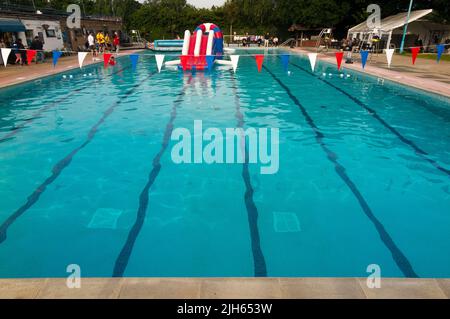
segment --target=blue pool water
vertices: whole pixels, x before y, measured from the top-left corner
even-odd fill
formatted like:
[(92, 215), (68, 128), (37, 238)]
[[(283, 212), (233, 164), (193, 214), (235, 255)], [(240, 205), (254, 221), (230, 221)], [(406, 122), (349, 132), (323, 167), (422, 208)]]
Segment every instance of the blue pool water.
[[(157, 75), (154, 58), (141, 56), (137, 70), (133, 73), (128, 57), (119, 58), (117, 66), (105, 70), (100, 66), (93, 66), (49, 78), (0, 91), (0, 278), (31, 277), (65, 277), (68, 264), (79, 264), (82, 277), (140, 276), (290, 276), (327, 277), (366, 276), (367, 265), (378, 264), (385, 277), (450, 277), (450, 100), (352, 72), (342, 79), (334, 66), (319, 62), (315, 73), (311, 75), (308, 59), (292, 55), (288, 74), (277, 56), (267, 56), (260, 74), (252, 57), (241, 57), (237, 74), (223, 70), (192, 75), (166, 70)], [(280, 128), (280, 164), (278, 174), (261, 176), (259, 164), (175, 164), (172, 160), (170, 134), (173, 128), (193, 128), (193, 120), (203, 120), (203, 128)]]

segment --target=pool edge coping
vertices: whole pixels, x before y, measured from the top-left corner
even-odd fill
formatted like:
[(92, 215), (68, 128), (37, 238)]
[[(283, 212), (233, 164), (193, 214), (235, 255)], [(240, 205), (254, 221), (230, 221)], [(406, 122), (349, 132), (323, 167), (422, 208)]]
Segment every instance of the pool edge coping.
[(366, 283), (367, 278), (313, 278), (309, 277), (301, 278), (296, 277), (270, 278), (139, 278), (126, 278), (81, 278), (81, 288), (69, 289), (66, 284), (67, 278), (7, 279), (0, 279), (0, 299), (58, 299), (62, 298), (79, 299), (133, 299), (137, 298), (150, 299), (339, 299), (343, 298), (348, 299), (450, 299), (450, 279), (430, 278), (425, 279), (407, 278), (381, 278), (381, 288), (369, 289)]
[[(371, 65), (368, 65), (362, 70), (360, 65), (356, 64), (342, 64), (341, 71), (346, 68), (359, 74), (378, 78), (382, 78), (400, 85), (416, 89), (426, 94), (432, 94), (445, 98), (450, 98), (450, 89), (440, 88), (441, 87), (450, 87), (450, 85), (445, 85), (444, 83), (428, 79), (421, 78), (411, 75), (406, 75), (397, 71), (386, 69)], [(317, 62), (323, 62), (332, 65), (336, 65), (335, 59), (322, 54), (318, 59)], [(299, 48), (286, 48), (287, 50), (307, 57), (307, 53), (315, 53)], [(397, 78), (394, 76), (401, 76), (401, 78)], [(417, 81), (421, 83), (415, 83), (414, 81)], [(424, 82), (430, 83), (424, 85)], [(436, 90), (435, 86), (439, 87)]]
[[(48, 73), (42, 74), (33, 75), (28, 78), (25, 78), (18, 80), (13, 81), (0, 85), (0, 90), (4, 89), (8, 89), (25, 84), (33, 82), (38, 80), (42, 80), (56, 75), (73, 71), (77, 69), (81, 69), (79, 65), (74, 65), (63, 69), (57, 69), (53, 68)], [(103, 64), (104, 62), (101, 58), (96, 60), (87, 60), (83, 62), (83, 68), (88, 67), (95, 66), (99, 64)], [(127, 50), (121, 52), (118, 57), (119, 58), (125, 57), (138, 52), (144, 51), (145, 49), (134, 49), (132, 50)]]

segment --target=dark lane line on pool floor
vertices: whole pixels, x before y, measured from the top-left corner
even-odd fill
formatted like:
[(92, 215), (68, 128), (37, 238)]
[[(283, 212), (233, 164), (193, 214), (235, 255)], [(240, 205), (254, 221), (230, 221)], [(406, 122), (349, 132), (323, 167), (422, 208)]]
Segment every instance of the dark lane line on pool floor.
[(405, 276), (411, 278), (417, 278), (419, 277), (413, 269), (411, 264), (407, 258), (394, 242), (392, 238), (386, 230), (384, 226), (373, 213), (370, 207), (357, 187), (347, 174), (344, 166), (339, 163), (337, 154), (330, 150), (324, 141), (325, 136), (319, 129), (305, 108), (287, 86), (273, 73), (266, 66), (262, 66), (284, 90), (293, 102), (297, 105), (308, 124), (314, 132), (317, 143), (319, 144), (329, 160), (334, 164), (335, 170), (352, 192), (358, 201), (362, 209), (376, 229), (382, 241), (391, 253), (394, 261)]
[[(250, 231), (252, 252), (254, 263), (254, 271), (255, 277), (267, 277), (267, 268), (265, 258), (261, 248), (259, 231), (258, 226), (258, 219), (259, 213), (253, 199), (254, 190), (251, 181), (249, 170), (249, 163), (248, 146), (246, 141), (244, 146), (245, 162), (243, 165), (242, 175), (246, 189), (244, 197), (247, 211)], [(235, 116), (237, 120), (237, 128), (244, 128), (245, 121), (244, 116), (241, 111), (240, 102), (240, 98), (237, 92), (237, 89), (235, 76), (233, 73), (232, 78), (232, 88), (235, 99), (235, 107), (236, 109)]]
[(450, 170), (445, 168), (441, 166), (434, 160), (428, 157), (430, 155), (425, 151), (423, 150), (412, 141), (405, 137), (398, 131), (384, 120), (376, 111), (368, 106), (363, 102), (350, 94), (344, 90), (338, 87), (325, 79), (321, 78), (310, 72), (306, 69), (290, 61), (290, 64), (310, 75), (320, 80), (346, 96), (358, 105), (367, 111), (371, 116), (377, 120), (386, 128), (393, 134), (399, 138), (402, 142), (410, 147), (423, 159), (428, 162), (440, 171), (450, 176)]
[[(31, 123), (43, 113), (48, 110), (62, 102), (75, 94), (90, 88), (90, 86), (85, 86), (81, 88), (75, 89), (70, 93), (49, 104), (45, 105), (32, 115), (31, 118), (26, 120), (19, 125), (11, 129), (9, 133), (2, 137), (0, 137), (0, 143), (4, 142), (17, 134), (22, 129), (27, 125)], [(110, 77), (123, 71), (131, 67), (127, 66), (111, 73), (106, 77)], [(97, 80), (93, 83), (100, 82), (106, 78), (95, 79)]]
[(166, 126), (160, 151), (157, 153), (152, 162), (152, 169), (149, 174), (147, 182), (139, 196), (139, 206), (136, 215), (136, 220), (129, 232), (127, 239), (116, 260), (113, 271), (112, 277), (123, 277), (125, 271), (128, 265), (135, 243), (144, 224), (149, 203), (149, 193), (151, 188), (159, 174), (161, 167), (161, 159), (168, 147), (173, 129), (175, 120), (177, 116), (177, 110), (183, 101), (187, 87), (185, 84), (180, 93), (178, 93), (177, 97), (174, 101), (171, 111), (169, 120)]
[(74, 156), (81, 150), (90, 143), (97, 133), (98, 129), (111, 114), (115, 111), (116, 107), (120, 105), (122, 101), (135, 92), (137, 88), (143, 84), (156, 73), (151, 73), (143, 79), (143, 80), (136, 84), (103, 113), (103, 115), (100, 119), (90, 130), (85, 141), (81, 145), (77, 147), (55, 165), (52, 170), (52, 175), (45, 180), (42, 184), (38, 186), (32, 194), (28, 198), (26, 203), (17, 210), (0, 225), (0, 244), (6, 240), (7, 236), (7, 229), (22, 215), (38, 201), (41, 195), (45, 192), (46, 188), (56, 180), (64, 169), (69, 166)]

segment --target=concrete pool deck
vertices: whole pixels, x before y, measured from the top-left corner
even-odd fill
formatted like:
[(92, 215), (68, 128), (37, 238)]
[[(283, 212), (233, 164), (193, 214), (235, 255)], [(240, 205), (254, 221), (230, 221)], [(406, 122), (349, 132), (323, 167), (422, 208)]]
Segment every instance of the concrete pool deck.
[[(364, 73), (423, 90), (448, 97), (450, 97), (450, 62), (446, 61), (442, 61), (438, 63), (434, 60), (418, 58), (415, 65), (412, 65), (412, 61), (410, 56), (394, 55), (392, 61), (391, 68), (388, 68), (385, 54), (374, 54), (368, 61), (363, 71), (358, 54), (354, 52), (353, 57), (358, 59), (352, 64), (347, 64), (343, 61), (341, 70), (347, 69)], [(336, 65), (335, 51), (331, 51), (326, 53), (319, 53), (317, 58), (318, 62), (323, 61)], [(315, 51), (315, 49), (294, 48), (290, 51), (305, 55)]]
[[(37, 64), (34, 62), (29, 65), (19, 66), (21, 65), (13, 65), (9, 64), (5, 68), (2, 64), (0, 67), (0, 88), (7, 87), (39, 79), (56, 74), (79, 68), (78, 59), (78, 54), (73, 54), (70, 56), (61, 57), (55, 67), (53, 67), (52, 58), (47, 58), (46, 62)], [(103, 63), (103, 59), (100, 55), (96, 61), (92, 60), (92, 54), (89, 53), (84, 60), (83, 67), (95, 64)], [(128, 50), (120, 52), (119, 56), (126, 56), (141, 51), (141, 50)]]
[(359, 299), (450, 299), (450, 279), (416, 279), (382, 278), (380, 289), (368, 289), (365, 278), (199, 278), (81, 278), (81, 289), (69, 289), (66, 285), (66, 279), (0, 279), (0, 299), (56, 299), (63, 298), (86, 299), (133, 299), (137, 298), (150, 299), (296, 299), (338, 299), (342, 298)]

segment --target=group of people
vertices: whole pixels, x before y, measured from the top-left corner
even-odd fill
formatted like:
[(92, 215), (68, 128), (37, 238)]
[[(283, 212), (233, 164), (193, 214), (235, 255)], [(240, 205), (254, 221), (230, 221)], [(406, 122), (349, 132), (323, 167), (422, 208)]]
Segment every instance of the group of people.
[(117, 32), (115, 32), (112, 41), (109, 33), (98, 32), (95, 36), (92, 31), (87, 37), (86, 44), (86, 48), (91, 51), (94, 57), (100, 53), (104, 53), (108, 51), (111, 52), (119, 53), (120, 45), (120, 40), (119, 36)]
[(236, 36), (234, 40), (236, 41), (240, 40), (242, 42), (242, 46), (244, 47), (248, 47), (252, 44), (258, 45), (258, 47), (264, 46), (265, 47), (271, 47), (269, 46), (277, 47), (279, 44), (279, 40), (277, 36), (273, 37), (268, 34), (264, 35), (266, 36), (250, 36), (246, 35), (245, 37), (240, 37), (238, 40)]
[[(12, 44), (8, 45), (4, 42), (4, 40), (0, 38), (0, 48), (6, 48), (10, 47), (15, 58), (14, 63), (22, 66), (28, 62), (27, 60), (26, 49), (22, 41), (22, 39), (18, 38)], [(31, 41), (29, 48), (31, 50), (36, 50), (36, 54), (35, 59), (36, 63), (40, 62), (44, 62), (45, 56), (43, 49), (44, 44), (42, 40), (37, 36)], [(4, 62), (2, 57), (0, 55), (0, 63), (3, 64)]]

